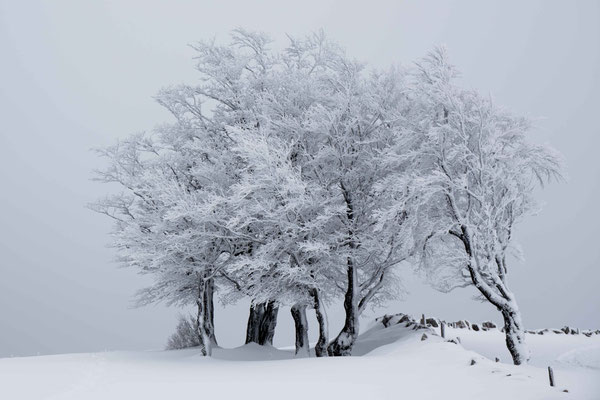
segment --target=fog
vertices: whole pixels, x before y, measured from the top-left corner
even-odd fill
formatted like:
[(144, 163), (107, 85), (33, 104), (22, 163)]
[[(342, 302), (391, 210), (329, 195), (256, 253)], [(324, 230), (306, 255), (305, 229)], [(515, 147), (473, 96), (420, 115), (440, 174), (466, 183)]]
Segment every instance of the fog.
[[(475, 1), (313, 1), (293, 2), (123, 1), (83, 2), (79, 1), (25, 2), (1, 0), (0, 11), (0, 356), (123, 349), (162, 349), (180, 310), (160, 306), (132, 309), (132, 295), (148, 281), (130, 270), (119, 268), (109, 247), (110, 220), (85, 208), (86, 204), (105, 194), (107, 187), (91, 180), (93, 170), (103, 165), (90, 148), (107, 145), (132, 133), (147, 130), (171, 117), (151, 98), (161, 86), (197, 80), (189, 44), (202, 39), (227, 40), (228, 31), (237, 27), (266, 31), (282, 46), (287, 34), (302, 35), (323, 28), (328, 35), (345, 46), (349, 54), (372, 65), (410, 64), (436, 45), (445, 44), (454, 63), (463, 72), (463, 84), (491, 95), (496, 102), (537, 121), (532, 140), (550, 143), (564, 155), (568, 166), (569, 181), (552, 184), (538, 194), (544, 209), (521, 225), (516, 235), (525, 253), (525, 262), (515, 262), (508, 280), (518, 299), (526, 328), (572, 325), (582, 328), (600, 328), (600, 247), (598, 241), (600, 178), (598, 111), (600, 106), (600, 4), (596, 1), (499, 1), (495, 3)], [(447, 294), (438, 293), (407, 273), (404, 297), (366, 315), (365, 320), (387, 312), (423, 313), (447, 319), (499, 320), (491, 305), (473, 301), (474, 289), (463, 289)], [(237, 346), (243, 342), (248, 303), (218, 309), (215, 326), (221, 346)], [(289, 345), (294, 339), (289, 311), (282, 309), (274, 344)], [(340, 306), (329, 309), (332, 336), (343, 320)], [(317, 335), (313, 319), (310, 334)]]

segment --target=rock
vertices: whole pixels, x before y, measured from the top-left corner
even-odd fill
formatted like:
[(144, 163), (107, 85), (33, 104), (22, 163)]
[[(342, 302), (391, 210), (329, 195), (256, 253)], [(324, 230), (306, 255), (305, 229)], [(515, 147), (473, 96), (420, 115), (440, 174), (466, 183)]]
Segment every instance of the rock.
[(429, 328), (425, 325), (421, 325), (420, 323), (414, 323), (414, 325), (413, 330), (426, 329), (427, 329)]
[(565, 334), (570, 334), (571, 332), (570, 328), (567, 326), (566, 326), (561, 329)]
[(561, 330), (553, 329), (552, 331), (556, 334), (563, 334), (565, 333)]
[(472, 326), (471, 326), (474, 331), (480, 331), (480, 329), (478, 325), (476, 324), (472, 324)]
[(414, 322), (414, 319), (408, 315), (401, 313), (396, 313), (398, 314), (389, 315), (387, 314), (383, 316), (376, 319), (376, 321), (378, 321), (382, 323), (384, 327), (388, 327), (393, 325), (402, 323), (407, 322)]
[(421, 341), (427, 340), (428, 338), (428, 336), (424, 333), (421, 338)]
[(454, 328), (465, 329), (467, 328), (470, 329), (470, 327), (471, 326), (467, 325), (467, 322), (462, 320), (461, 320), (454, 322), (453, 325)]
[(475, 359), (472, 359), (470, 363), (471, 366), (475, 365), (476, 363)]
[(432, 318), (427, 318), (426, 320), (426, 324), (428, 325), (436, 328), (439, 327), (438, 321), (436, 319)]
[(450, 339), (445, 342), (447, 342), (457, 344), (458, 344), (461, 342), (457, 339), (459, 338), (453, 338), (455, 339)]
[(392, 316), (387, 314), (383, 316), (381, 321), (384, 327), (389, 327), (389, 323), (392, 318)]
[(481, 324), (482, 328), (488, 329), (492, 329), (497, 328), (496, 324), (490, 321), (486, 321)]

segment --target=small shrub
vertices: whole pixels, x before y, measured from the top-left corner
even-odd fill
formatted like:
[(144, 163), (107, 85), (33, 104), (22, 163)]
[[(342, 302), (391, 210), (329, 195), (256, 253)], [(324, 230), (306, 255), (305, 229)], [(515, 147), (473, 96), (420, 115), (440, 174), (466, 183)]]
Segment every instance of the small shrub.
[(176, 331), (169, 337), (166, 348), (168, 350), (182, 349), (200, 346), (200, 339), (199, 339), (196, 319), (192, 316), (179, 315), (179, 320), (176, 327)]

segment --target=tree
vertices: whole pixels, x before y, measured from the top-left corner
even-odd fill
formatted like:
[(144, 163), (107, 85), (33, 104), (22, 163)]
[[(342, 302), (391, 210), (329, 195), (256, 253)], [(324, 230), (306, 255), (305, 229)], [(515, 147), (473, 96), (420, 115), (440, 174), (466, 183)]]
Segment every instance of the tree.
[[(166, 87), (155, 97), (171, 113), (176, 121), (157, 127), (152, 135), (138, 135), (100, 152), (110, 160), (109, 168), (99, 173), (99, 179), (119, 184), (124, 193), (99, 201), (93, 208), (117, 221), (114, 237), (122, 262), (154, 277), (154, 284), (140, 293), (140, 303), (196, 304), (200, 346), (207, 355), (215, 344), (213, 295), (217, 291), (225, 303), (247, 296), (251, 301), (245, 343), (272, 344), (280, 305), (291, 306), (296, 329), (296, 354), (308, 353), (306, 308), (314, 308), (319, 324), (319, 339), (315, 350), (317, 355), (349, 356), (359, 332), (359, 317), (366, 308), (398, 294), (395, 268), (404, 261), (417, 261), (441, 291), (471, 284), (504, 315), (508, 347), (516, 364), (528, 359), (523, 340), (523, 328), (515, 298), (507, 287), (507, 257), (515, 224), (534, 209), (533, 189), (560, 174), (559, 157), (549, 149), (531, 144), (526, 139), (528, 121), (511, 116), (474, 92), (462, 90), (453, 83), (456, 72), (440, 49), (432, 53), (410, 73), (406, 69), (368, 70), (319, 32), (302, 39), (292, 38), (284, 51), (272, 51), (266, 35), (237, 29), (228, 46), (205, 41), (194, 45), (200, 84)], [(346, 320), (340, 332), (330, 344), (325, 305), (342, 294)]]
[(379, 219), (378, 209), (383, 206), (376, 192), (376, 183), (390, 173), (380, 156), (401, 132), (402, 116), (408, 104), (403, 93), (403, 72), (394, 68), (386, 72), (373, 72), (368, 78), (359, 64), (340, 58), (335, 64), (333, 75), (329, 80), (328, 95), (331, 99), (326, 106), (316, 108), (310, 116), (309, 125), (311, 132), (322, 132), (321, 137), (311, 136), (316, 148), (311, 164), (315, 166), (316, 179), (328, 189), (330, 201), (339, 206), (337, 223), (330, 235), (332, 246), (341, 262), (338, 267), (345, 278), (344, 293), (345, 325), (328, 347), (330, 355), (350, 355), (359, 331), (359, 316), (370, 303), (394, 294), (394, 282), (393, 268), (409, 256), (411, 249), (403, 222), (396, 224), (393, 229), (377, 229), (387, 225)]
[(411, 114), (415, 149), (405, 153), (397, 152), (396, 157), (409, 160), (414, 167), (411, 176), (399, 176), (386, 182), (400, 201), (394, 206), (421, 215), (419, 228), (422, 265), (439, 289), (447, 291), (460, 286), (473, 285), (483, 298), (497, 308), (503, 315), (507, 346), (516, 365), (527, 362), (529, 354), (525, 344), (524, 329), (515, 297), (507, 285), (508, 266), (506, 260), (516, 223), (535, 210), (534, 188), (561, 174), (561, 159), (552, 149), (529, 142), (526, 136), (530, 126), (528, 120), (514, 117), (475, 92), (461, 89), (452, 83), (458, 72), (449, 64), (444, 49), (437, 49), (419, 63), (412, 95), (415, 106)]
[[(266, 123), (259, 129), (248, 129), (232, 134), (237, 144), (232, 149), (244, 162), (245, 168), (238, 183), (231, 190), (236, 194), (230, 197), (230, 227), (233, 231), (246, 232), (256, 232), (253, 251), (236, 257), (229, 269), (233, 275), (241, 277), (248, 295), (255, 301), (253, 316), (275, 308), (274, 303), (291, 306), (298, 331), (305, 335), (307, 330), (305, 312), (307, 305), (313, 306), (319, 316), (320, 336), (316, 352), (318, 356), (327, 355), (324, 348), (328, 340), (327, 321), (321, 293), (326, 293), (332, 288), (327, 277), (330, 259), (328, 243), (322, 241), (327, 238), (328, 226), (335, 215), (328, 207), (325, 191), (304, 178), (299, 168), (295, 166), (292, 157), (294, 146), (285, 144), (280, 138), (270, 134)], [(309, 344), (304, 339), (297, 341), (303, 348)], [(260, 330), (261, 322), (252, 322)]]
[[(272, 69), (261, 85), (260, 95), (255, 103), (262, 105), (256, 110), (257, 124), (241, 126), (229, 133), (240, 146), (235, 147), (247, 168), (234, 192), (240, 197), (235, 208), (243, 214), (235, 219), (245, 223), (236, 230), (256, 232), (261, 238), (254, 252), (238, 259), (239, 270), (252, 279), (250, 286), (275, 298), (300, 299), (300, 304), (319, 304), (323, 296), (314, 282), (319, 280), (332, 281), (346, 280), (346, 285), (339, 287), (345, 294), (346, 325), (328, 349), (331, 355), (349, 355), (358, 333), (358, 319), (363, 310), (394, 284), (391, 268), (407, 257), (409, 253), (404, 229), (382, 229), (376, 232), (378, 200), (373, 185), (388, 172), (377, 158), (398, 133), (403, 108), (407, 107), (402, 89), (402, 72), (396, 69), (366, 76), (361, 65), (348, 59), (340, 49), (326, 41), (322, 35), (316, 35), (304, 41), (293, 40), (282, 65)], [(312, 292), (314, 301), (305, 297)], [(318, 321), (327, 322), (322, 314)]]
[(189, 188), (193, 184), (183, 172), (179, 153), (174, 153), (165, 141), (157, 143), (148, 137), (137, 135), (127, 141), (103, 150), (102, 154), (110, 159), (112, 165), (106, 170), (98, 173), (99, 179), (120, 184), (125, 191), (120, 194), (106, 198), (93, 205), (94, 209), (115, 219), (114, 244), (119, 250), (121, 263), (136, 268), (142, 273), (153, 275), (155, 282), (152, 286), (140, 292), (138, 299), (140, 305), (158, 301), (165, 301), (170, 304), (184, 304), (195, 302), (198, 309), (197, 322), (202, 351), (210, 354), (211, 344), (217, 344), (214, 335), (213, 316), (214, 264), (218, 257), (213, 238), (205, 234), (185, 210), (188, 203), (199, 194)]
[[(268, 67), (262, 49), (267, 41), (261, 35), (235, 31), (232, 47), (220, 47), (210, 43), (199, 43), (193, 47), (198, 51), (197, 68), (202, 75), (202, 85), (181, 85), (163, 89), (155, 99), (173, 114), (176, 123), (158, 126), (153, 135), (136, 135), (124, 142), (100, 151), (112, 164), (98, 175), (99, 181), (119, 183), (125, 192), (102, 200), (91, 207), (116, 220), (115, 245), (120, 251), (122, 262), (154, 276), (156, 284), (140, 292), (140, 305), (160, 300), (175, 304), (196, 303), (203, 351), (210, 355), (210, 344), (215, 345), (213, 295), (217, 279), (223, 287), (245, 294), (242, 286), (226, 272), (225, 267), (235, 256), (247, 252), (253, 242), (251, 235), (227, 229), (227, 191), (236, 180), (240, 167), (237, 160), (229, 150), (234, 142), (228, 136), (227, 126), (252, 123), (257, 99), (249, 95), (256, 89)], [(207, 102), (213, 107), (204, 111)], [(254, 73), (263, 68), (263, 74)]]

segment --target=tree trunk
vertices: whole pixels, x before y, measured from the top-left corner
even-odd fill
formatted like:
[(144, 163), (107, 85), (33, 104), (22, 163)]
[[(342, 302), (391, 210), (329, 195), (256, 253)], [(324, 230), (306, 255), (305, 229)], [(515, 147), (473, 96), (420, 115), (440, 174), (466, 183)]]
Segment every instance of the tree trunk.
[(355, 342), (358, 335), (359, 327), (358, 296), (357, 289), (358, 289), (356, 271), (351, 258), (348, 258), (348, 267), (347, 271), (348, 279), (348, 285), (344, 301), (344, 307), (346, 316), (345, 323), (343, 328), (334, 341), (332, 341), (328, 347), (328, 352), (330, 356), (350, 356)]
[(307, 305), (301, 305), (297, 304), (291, 307), (291, 313), (294, 320), (295, 328), (295, 354), (308, 357), (309, 355), (308, 328), (306, 313)]
[(274, 301), (269, 301), (266, 306), (260, 322), (259, 329), (259, 335), (258, 337), (260, 345), (273, 345), (273, 339), (277, 322), (278, 308), (279, 310), (278, 304)]
[[(350, 356), (359, 331), (359, 303), (358, 299), (360, 292), (357, 280), (357, 272), (352, 257), (347, 257), (347, 289), (344, 301), (345, 317), (345, 324), (341, 331), (328, 347), (328, 352), (330, 356)], [(346, 206), (347, 219), (349, 223), (348, 240), (348, 246), (354, 250), (357, 246), (354, 239), (354, 231), (352, 227), (354, 223), (354, 207), (351, 193), (341, 180), (340, 185)]]
[(467, 228), (464, 224), (461, 228), (461, 233), (451, 232), (449, 233), (459, 238), (463, 242), (466, 252), (469, 257), (469, 262), (467, 265), (473, 285), (479, 290), (482, 295), (502, 313), (504, 321), (504, 326), (506, 338), (506, 344), (515, 365), (520, 365), (529, 361), (529, 352), (525, 344), (525, 334), (518, 307), (513, 294), (507, 287), (504, 280), (506, 267), (504, 261), (498, 262), (498, 256), (495, 261), (499, 266), (497, 279), (493, 281), (493, 287), (484, 281), (473, 262), (474, 258), (472, 252), (471, 237)]
[(259, 303), (255, 304), (251, 304), (250, 307), (249, 316), (247, 326), (246, 340), (245, 343), (247, 344), (252, 342), (259, 343), (259, 331), (260, 323), (262, 319), (264, 313), (265, 305), (264, 303)]
[(329, 338), (328, 327), (328, 321), (325, 308), (323, 303), (320, 297), (317, 288), (312, 289), (310, 293), (313, 299), (316, 316), (319, 326), (319, 337), (317, 343), (315, 347), (315, 353), (317, 357), (327, 357), (328, 355), (327, 347)]
[[(203, 298), (202, 293), (199, 293), (199, 297), (197, 299), (197, 312), (196, 323), (198, 331), (199, 346), (203, 356), (210, 356), (212, 353), (210, 344), (210, 340), (207, 335), (206, 330), (204, 326), (204, 316), (205, 314), (203, 304)], [(204, 290), (198, 290), (202, 292)]]
[(197, 308), (196, 324), (198, 332), (199, 347), (204, 356), (211, 356), (212, 350), (211, 342), (205, 325), (205, 321), (210, 318), (206, 316), (206, 310), (205, 306), (206, 302), (206, 295), (207, 281), (199, 274), (197, 274), (197, 289), (198, 291), (196, 300)]
[(529, 358), (529, 352), (525, 343), (525, 332), (521, 320), (519, 311), (515, 304), (513, 308), (509, 305), (500, 310), (503, 316), (504, 322), (504, 327), (507, 347), (513, 359), (513, 363), (516, 365), (520, 365), (528, 362)]
[(488, 301), (495, 306), (502, 314), (504, 321), (504, 328), (507, 348), (511, 355), (515, 365), (526, 364), (529, 360), (529, 352), (525, 343), (525, 334), (519, 310), (513, 295), (504, 284), (498, 285), (501, 290), (501, 297), (497, 294), (493, 294), (489, 288), (479, 283), (474, 279), (475, 275), (471, 269), (472, 278), (475, 285)]
[(277, 321), (278, 306), (274, 301), (270, 301), (267, 303), (263, 302), (263, 303), (252, 304), (250, 307), (249, 316), (247, 325), (246, 344), (254, 342), (260, 345), (268, 344), (272, 346), (274, 333)]
[(211, 347), (218, 346), (215, 334), (214, 323), (214, 278), (210, 278), (205, 281), (205, 286), (203, 298), (204, 318), (204, 328), (209, 339)]

